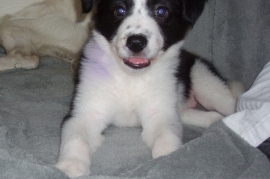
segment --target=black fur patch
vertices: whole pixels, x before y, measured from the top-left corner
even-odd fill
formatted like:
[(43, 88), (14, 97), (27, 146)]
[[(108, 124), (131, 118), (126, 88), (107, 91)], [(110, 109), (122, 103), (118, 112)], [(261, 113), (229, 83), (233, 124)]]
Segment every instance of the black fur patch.
[[(147, 2), (147, 6), (149, 10), (149, 15), (153, 17), (159, 25), (165, 40), (164, 49), (165, 50), (175, 43), (183, 39), (186, 34), (188, 29), (190, 26), (188, 22), (184, 19), (183, 14), (183, 5), (182, 0), (175, 1), (161, 0), (148, 0)], [(162, 19), (155, 17), (155, 12), (158, 7), (164, 7), (169, 10), (168, 11), (169, 13), (167, 18), (163, 19)]]
[(91, 11), (96, 1), (97, 0), (81, 0), (82, 5), (82, 9), (83, 13), (87, 13)]
[(179, 55), (180, 63), (178, 67), (177, 71), (175, 75), (177, 78), (178, 82), (183, 83), (185, 87), (184, 92), (185, 97), (188, 98), (190, 94), (191, 86), (191, 79), (190, 75), (191, 73), (191, 69), (193, 66), (196, 60), (198, 60), (205, 64), (210, 72), (215, 76), (225, 83), (226, 80), (222, 77), (216, 69), (213, 64), (203, 59), (184, 50), (182, 50)]
[(132, 8), (134, 4), (133, 0), (101, 0), (99, 4), (98, 5), (98, 9), (97, 13), (94, 18), (95, 22), (95, 29), (101, 33), (108, 41), (110, 41), (116, 33), (118, 28), (121, 23), (123, 19), (115, 16), (115, 8), (119, 6), (121, 6), (125, 7), (126, 11), (126, 15), (125, 17), (129, 16), (132, 10)]
[(196, 58), (197, 57), (191, 54), (186, 51), (182, 50), (184, 51), (181, 51), (180, 56), (179, 54), (180, 63), (178, 67), (177, 71), (175, 75), (179, 83), (183, 83), (185, 88), (184, 91), (184, 95), (187, 99), (189, 97), (191, 88), (191, 79), (190, 75), (192, 66), (194, 65)]
[(194, 25), (198, 18), (201, 14), (204, 8), (205, 4), (208, 1), (206, 0), (183, 0), (183, 12), (184, 18), (188, 21), (193, 25)]
[[(188, 28), (192, 26), (202, 11), (206, 0), (151, 0), (147, 0), (146, 4), (149, 16), (153, 17), (159, 25), (165, 40), (164, 51), (168, 48), (173, 44), (183, 39), (187, 32)], [(134, 4), (134, 0), (100, 0), (97, 13), (95, 17), (95, 22), (96, 30), (106, 37), (107, 40), (110, 41), (116, 33), (118, 28), (122, 22), (123, 18), (119, 18), (115, 16), (115, 9), (117, 6), (121, 6), (125, 7), (126, 11), (126, 15), (124, 18), (128, 17), (131, 13), (133, 9)], [(169, 11), (169, 16), (165, 19), (160, 19), (155, 16), (155, 12), (158, 7), (166, 7)]]

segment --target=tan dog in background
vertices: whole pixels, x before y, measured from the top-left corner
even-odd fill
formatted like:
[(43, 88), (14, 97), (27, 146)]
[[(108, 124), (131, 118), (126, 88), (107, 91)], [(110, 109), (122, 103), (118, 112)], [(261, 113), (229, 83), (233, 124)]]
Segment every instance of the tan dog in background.
[(73, 62), (79, 58), (81, 49), (89, 35), (91, 24), (91, 14), (83, 14), (82, 8), (80, 0), (0, 0), (0, 44), (5, 50), (8, 56), (0, 57), (0, 71), (16, 68), (32, 69), (38, 66), (40, 57), (46, 56), (55, 57), (66, 61)]

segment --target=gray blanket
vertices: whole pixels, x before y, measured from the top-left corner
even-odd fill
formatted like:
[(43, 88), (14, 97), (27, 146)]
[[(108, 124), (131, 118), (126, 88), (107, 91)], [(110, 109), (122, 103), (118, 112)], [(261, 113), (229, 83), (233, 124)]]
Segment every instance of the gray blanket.
[[(63, 118), (68, 112), (73, 90), (73, 75), (67, 63), (49, 58), (44, 58), (37, 70), (13, 70), (0, 73), (0, 179), (64, 179), (68, 177), (53, 166), (57, 158), (60, 141), (60, 126)], [(140, 138), (141, 128), (123, 128), (109, 127), (105, 132), (106, 140), (94, 155), (91, 168), (92, 174), (80, 178), (89, 179), (142, 178), (165, 179), (169, 178), (174, 179), (178, 178), (189, 179), (232, 179), (236, 178), (240, 179), (253, 178), (259, 179), (270, 178), (270, 164), (266, 157), (258, 150), (249, 145), (229, 129), (220, 121), (215, 124), (205, 131), (199, 128), (185, 125), (184, 138), (185, 146), (168, 156), (152, 160), (150, 151)], [(270, 12), (270, 2), (263, 0), (209, 0), (205, 10), (187, 39), (185, 48), (190, 51), (201, 56), (214, 63), (225, 77), (243, 81), (248, 88), (259, 72), (270, 58)]]

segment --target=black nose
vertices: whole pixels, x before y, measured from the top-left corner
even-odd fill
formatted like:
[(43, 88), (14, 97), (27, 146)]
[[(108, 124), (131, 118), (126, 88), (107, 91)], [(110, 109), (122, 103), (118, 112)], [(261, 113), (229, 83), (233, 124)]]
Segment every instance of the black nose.
[(144, 36), (140, 35), (133, 35), (129, 37), (128, 36), (127, 42), (126, 44), (129, 49), (135, 53), (137, 53), (141, 51), (145, 48), (147, 44), (147, 40)]

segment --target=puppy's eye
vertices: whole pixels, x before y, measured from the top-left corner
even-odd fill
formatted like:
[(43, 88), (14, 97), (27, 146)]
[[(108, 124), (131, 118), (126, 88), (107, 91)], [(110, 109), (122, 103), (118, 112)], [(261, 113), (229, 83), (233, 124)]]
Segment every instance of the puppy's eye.
[(169, 13), (168, 9), (164, 7), (161, 6), (157, 8), (155, 12), (155, 15), (160, 18), (164, 18), (168, 17)]
[(117, 17), (122, 18), (126, 15), (126, 9), (124, 7), (120, 6), (116, 7), (114, 11), (114, 15)]

